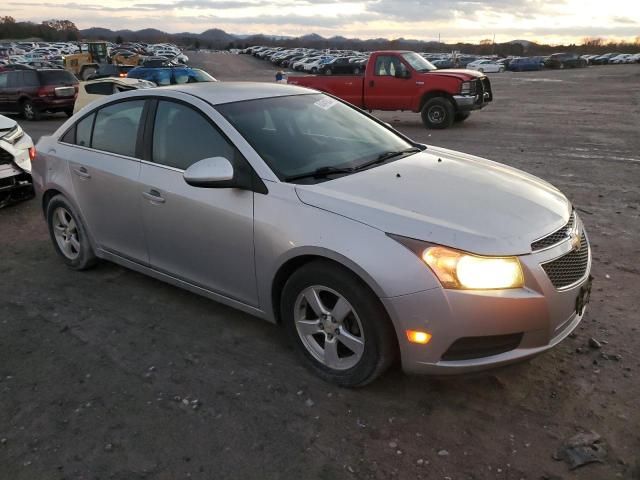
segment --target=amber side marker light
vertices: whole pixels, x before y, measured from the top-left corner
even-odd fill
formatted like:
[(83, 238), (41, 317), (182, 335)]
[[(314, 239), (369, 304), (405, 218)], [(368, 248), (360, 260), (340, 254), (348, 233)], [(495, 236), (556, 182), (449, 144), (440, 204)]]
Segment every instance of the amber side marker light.
[(427, 344), (431, 340), (432, 336), (431, 334), (425, 332), (412, 330), (407, 330), (406, 333), (408, 340), (412, 343), (423, 344)]

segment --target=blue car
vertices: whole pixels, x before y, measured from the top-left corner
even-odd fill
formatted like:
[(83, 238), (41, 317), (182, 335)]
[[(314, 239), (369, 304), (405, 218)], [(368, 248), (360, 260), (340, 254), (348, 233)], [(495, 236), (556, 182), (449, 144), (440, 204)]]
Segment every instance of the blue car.
[(178, 84), (205, 82), (214, 82), (218, 80), (202, 70), (188, 67), (161, 67), (157, 68), (149, 67), (136, 67), (128, 72), (127, 77), (146, 80), (153, 82), (158, 86), (164, 86)]
[(534, 71), (541, 70), (544, 66), (544, 62), (542, 57), (525, 57), (521, 58), (517, 58), (513, 59), (509, 62), (508, 69), (512, 71), (516, 71), (520, 72), (525, 71)]

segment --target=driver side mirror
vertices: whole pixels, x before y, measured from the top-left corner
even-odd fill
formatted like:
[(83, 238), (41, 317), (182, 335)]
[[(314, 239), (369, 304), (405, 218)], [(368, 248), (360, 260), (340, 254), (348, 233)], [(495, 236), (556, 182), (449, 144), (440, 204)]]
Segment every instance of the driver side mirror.
[(223, 157), (215, 157), (211, 158), (206, 158), (191, 165), (184, 173), (185, 182), (191, 186), (205, 188), (228, 188), (237, 186), (234, 180), (235, 175), (234, 168), (230, 161)]

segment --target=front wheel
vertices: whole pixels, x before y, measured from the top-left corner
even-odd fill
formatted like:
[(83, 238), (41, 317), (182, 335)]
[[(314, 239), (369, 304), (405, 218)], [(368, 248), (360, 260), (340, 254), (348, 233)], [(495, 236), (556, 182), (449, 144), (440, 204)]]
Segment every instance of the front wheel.
[(387, 314), (379, 300), (363, 282), (351, 272), (343, 268), (324, 261), (315, 261), (302, 267), (293, 274), (286, 283), (281, 298), (281, 314), (283, 323), (298, 353), (306, 360), (306, 364), (319, 376), (325, 380), (347, 387), (362, 386), (374, 380), (390, 366), (395, 358), (397, 345), (395, 333)]
[(444, 129), (448, 128), (453, 124), (454, 120), (455, 111), (451, 101), (446, 98), (440, 97), (435, 97), (426, 102), (421, 112), (422, 121), (426, 128), (433, 129)]
[(95, 264), (97, 260), (90, 243), (86, 232), (86, 228), (73, 208), (64, 196), (60, 195), (55, 195), (48, 204), (46, 208), (46, 216), (50, 235), (55, 249), (62, 258), (66, 265), (75, 270), (84, 270), (90, 268)]

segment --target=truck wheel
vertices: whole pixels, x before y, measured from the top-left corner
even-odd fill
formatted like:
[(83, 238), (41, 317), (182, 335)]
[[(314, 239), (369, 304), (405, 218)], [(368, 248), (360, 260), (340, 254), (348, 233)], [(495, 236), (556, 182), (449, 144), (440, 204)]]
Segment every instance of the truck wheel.
[(435, 97), (426, 102), (421, 112), (422, 121), (426, 128), (435, 129), (444, 129), (448, 128), (453, 124), (455, 112), (452, 103), (447, 98), (439, 97)]
[(82, 80), (86, 81), (90, 79), (90, 77), (96, 74), (97, 72), (98, 71), (94, 68), (85, 68), (81, 73)]
[(462, 122), (466, 120), (471, 114), (471, 112), (457, 112), (455, 115), (455, 122)]
[(30, 100), (25, 100), (22, 104), (22, 113), (23, 117), (27, 120), (34, 121), (41, 119), (41, 113)]

